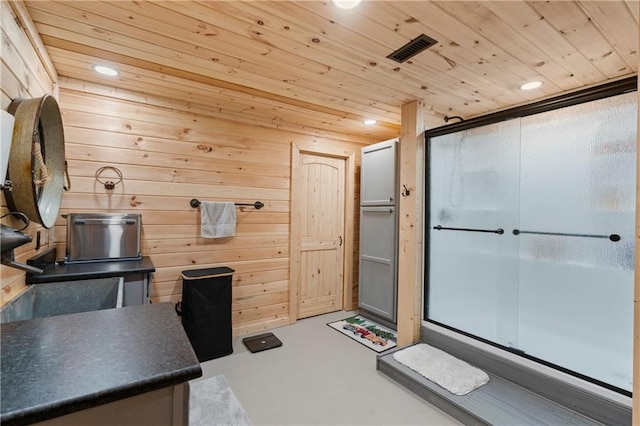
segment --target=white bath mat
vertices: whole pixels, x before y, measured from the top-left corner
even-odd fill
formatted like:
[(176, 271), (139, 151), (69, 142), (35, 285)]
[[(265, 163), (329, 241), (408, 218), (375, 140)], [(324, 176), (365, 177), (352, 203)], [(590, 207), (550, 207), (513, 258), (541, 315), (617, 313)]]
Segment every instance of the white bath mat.
[(237, 426), (250, 426), (251, 422), (242, 406), (233, 392), (228, 383), (223, 375), (219, 375), (214, 377), (203, 380), (193, 381), (189, 383), (190, 389), (189, 426), (210, 426), (214, 425)]
[(398, 351), (392, 355), (395, 360), (413, 370), (454, 394), (459, 395), (464, 395), (481, 386), (489, 381), (489, 376), (483, 371), (438, 349), (423, 343)]

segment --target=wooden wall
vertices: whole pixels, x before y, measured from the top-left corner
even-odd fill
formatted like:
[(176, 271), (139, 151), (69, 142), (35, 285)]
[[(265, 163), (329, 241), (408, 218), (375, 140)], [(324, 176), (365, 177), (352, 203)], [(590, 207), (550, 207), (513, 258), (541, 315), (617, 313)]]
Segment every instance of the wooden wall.
[[(640, 164), (640, 108), (638, 108), (638, 131), (636, 145), (637, 154), (636, 171), (637, 175), (636, 188), (636, 222), (635, 263), (634, 308), (634, 325), (633, 329), (634, 341), (633, 386), (633, 406), (632, 410), (633, 414), (632, 420), (632, 424), (636, 425), (640, 424), (640, 167), (637, 166)], [(635, 12), (640, 13), (640, 3), (637, 3)], [(638, 39), (638, 46), (640, 46), (640, 31), (637, 35)], [(638, 105), (640, 105), (640, 89), (638, 92)], [(640, 85), (640, 76), (638, 84)]]
[[(142, 254), (150, 256), (158, 271), (153, 275), (152, 302), (177, 301), (181, 298), (182, 270), (228, 265), (235, 270), (233, 282), (233, 325), (235, 334), (251, 333), (289, 323), (289, 263), (290, 157), (292, 142), (329, 144), (359, 153), (361, 146), (376, 141), (362, 140), (349, 142), (319, 137), (272, 127), (253, 125), (222, 119), (206, 107), (61, 77), (59, 94), (65, 129), (66, 148), (72, 187), (64, 196), (62, 212), (121, 212), (142, 214)], [(238, 208), (238, 222), (236, 237), (221, 239), (203, 239), (199, 237), (200, 213), (188, 204), (191, 199), (248, 203), (259, 200), (265, 203), (264, 209)], [(113, 191), (106, 190), (94, 177), (97, 170), (104, 166), (118, 167), (125, 178)], [(61, 217), (56, 224), (57, 256), (64, 256), (66, 225)], [(102, 178), (116, 177), (106, 171)], [(344, 140), (354, 138), (345, 134)]]
[[(158, 271), (153, 275), (152, 301), (176, 301), (181, 298), (181, 271), (224, 265), (235, 269), (233, 284), (233, 325), (235, 334), (251, 333), (289, 323), (289, 256), (290, 155), (292, 142), (326, 144), (357, 153), (356, 194), (359, 190), (359, 151), (362, 146), (377, 142), (370, 137), (318, 131), (308, 124), (230, 119), (221, 106), (200, 105), (178, 99), (156, 97), (101, 84), (57, 76), (28, 15), (20, 2), (2, 2), (2, 108), (6, 110), (11, 101), (18, 97), (37, 97), (51, 93), (58, 99), (62, 112), (72, 189), (64, 193), (61, 214), (72, 212), (126, 212), (143, 214), (143, 254), (151, 257)], [(199, 237), (199, 211), (188, 206), (191, 199), (245, 202), (264, 201), (264, 209), (238, 208), (237, 237), (218, 240), (205, 240)], [(58, 259), (64, 257), (67, 225), (61, 216), (53, 229), (48, 230), (34, 223), (26, 231), (35, 241), (16, 249), (16, 259), (21, 262), (55, 245)], [(2, 265), (0, 303), (5, 304), (25, 288), (25, 272)], [(124, 180), (112, 192), (95, 181), (95, 172), (102, 166), (114, 166), (123, 172)], [(359, 200), (356, 195), (354, 214), (353, 308), (357, 307), (358, 211)], [(18, 229), (21, 222), (7, 217), (1, 222)], [(34, 250), (37, 232), (41, 234), (41, 249)], [(8, 211), (3, 195), (2, 214)], [(107, 170), (102, 178), (116, 177)]]
[[(0, 5), (1, 33), (1, 68), (0, 77), (1, 106), (2, 110), (6, 110), (13, 99), (21, 97), (26, 98), (40, 97), (46, 94), (56, 95), (57, 89), (56, 83), (57, 76), (39, 39), (28, 16), (25, 12), (21, 3), (16, 4), (2, 1)], [(24, 232), (32, 237), (33, 241), (20, 247), (15, 250), (16, 260), (23, 263), (29, 258), (41, 251), (47, 249), (53, 239), (53, 230), (48, 230), (33, 222)], [(4, 304), (25, 288), (25, 271), (1, 265), (0, 270), (1, 281), (0, 304)], [(1, 220), (3, 224), (18, 229), (24, 225), (21, 221), (7, 217)], [(3, 193), (1, 199), (1, 215), (6, 214), (9, 210)], [(41, 248), (36, 251), (36, 234), (41, 232)]]

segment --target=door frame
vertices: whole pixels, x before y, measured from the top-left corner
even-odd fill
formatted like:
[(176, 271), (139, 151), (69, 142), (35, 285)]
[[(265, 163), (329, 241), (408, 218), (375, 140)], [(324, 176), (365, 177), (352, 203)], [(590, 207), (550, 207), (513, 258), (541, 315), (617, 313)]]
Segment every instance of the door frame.
[(289, 289), (290, 293), (289, 324), (297, 322), (298, 316), (299, 284), (295, 279), (300, 276), (301, 258), (300, 236), (301, 232), (299, 219), (303, 213), (300, 204), (295, 202), (302, 197), (302, 186), (300, 178), (301, 172), (301, 154), (310, 154), (341, 159), (345, 161), (344, 225), (343, 251), (344, 255), (343, 274), (343, 309), (352, 309), (353, 287), (353, 264), (354, 224), (355, 192), (355, 151), (333, 146), (324, 146), (311, 142), (293, 142), (291, 156), (291, 185), (290, 208), (290, 260)]

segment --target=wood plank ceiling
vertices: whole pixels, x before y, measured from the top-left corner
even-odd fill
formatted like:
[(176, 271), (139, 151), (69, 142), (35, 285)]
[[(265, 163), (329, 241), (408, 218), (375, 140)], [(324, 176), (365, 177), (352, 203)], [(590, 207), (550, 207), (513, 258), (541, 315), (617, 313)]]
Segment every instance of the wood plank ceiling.
[[(638, 1), (365, 1), (355, 10), (341, 10), (326, 1), (25, 1), (27, 7), (60, 76), (89, 81), (188, 102), (197, 110), (210, 111), (237, 121), (264, 123), (293, 123), (321, 134), (340, 132), (383, 139), (399, 133), (401, 104), (420, 99), (426, 103), (428, 126), (441, 126), (446, 115), (468, 118), (564, 92), (636, 74), (638, 63)], [(423, 32), (438, 41), (436, 45), (401, 64), (385, 57)], [(96, 63), (112, 64), (122, 73), (116, 78), (98, 77), (90, 67)], [(545, 82), (541, 88), (527, 92), (517, 88), (531, 79)], [(378, 126), (367, 128), (361, 123), (364, 118), (378, 119)]]

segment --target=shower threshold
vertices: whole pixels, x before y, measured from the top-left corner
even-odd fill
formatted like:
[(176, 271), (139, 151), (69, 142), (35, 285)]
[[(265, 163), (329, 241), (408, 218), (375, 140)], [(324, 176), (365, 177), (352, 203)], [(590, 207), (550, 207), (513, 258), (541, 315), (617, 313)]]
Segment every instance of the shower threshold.
[(631, 425), (632, 408), (533, 371), (466, 344), (423, 327), (423, 341), (471, 364), (485, 371), (490, 377), (490, 382), (463, 396), (453, 394), (393, 359), (393, 353), (404, 348), (395, 348), (377, 357), (377, 369), (425, 400), (465, 424), (510, 425), (570, 424), (577, 425)]

